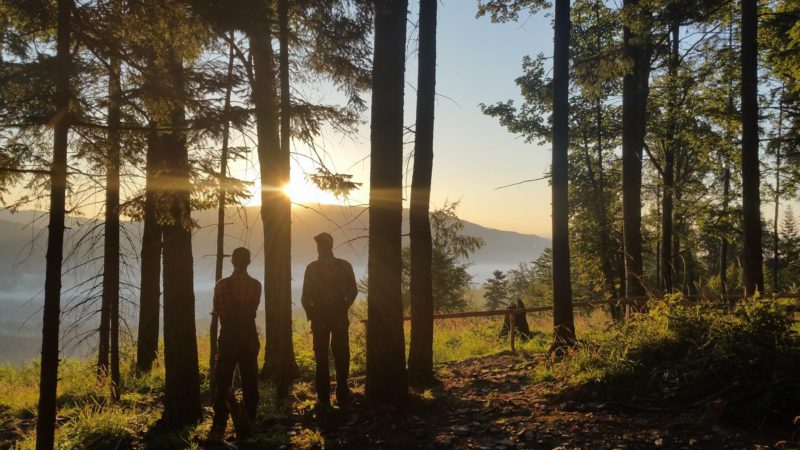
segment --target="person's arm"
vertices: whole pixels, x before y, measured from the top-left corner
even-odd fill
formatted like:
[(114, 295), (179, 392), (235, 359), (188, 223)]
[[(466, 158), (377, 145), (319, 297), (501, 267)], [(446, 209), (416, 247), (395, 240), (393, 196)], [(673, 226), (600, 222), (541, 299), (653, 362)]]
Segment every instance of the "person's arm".
[(351, 307), (355, 300), (358, 294), (358, 289), (354, 273), (352, 266), (349, 262), (345, 261), (345, 297), (347, 308)]
[(301, 297), (301, 304), (306, 314), (307, 320), (311, 320), (313, 305), (312, 294), (313, 296), (313, 283), (311, 279), (313, 275), (313, 270), (311, 269), (311, 265), (306, 267), (304, 275), (302, 292)]

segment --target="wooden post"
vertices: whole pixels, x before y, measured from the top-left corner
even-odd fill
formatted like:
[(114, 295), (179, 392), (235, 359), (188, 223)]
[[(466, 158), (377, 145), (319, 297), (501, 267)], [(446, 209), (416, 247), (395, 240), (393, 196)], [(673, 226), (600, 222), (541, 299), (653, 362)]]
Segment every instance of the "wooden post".
[(509, 331), (511, 351), (512, 353), (516, 353), (515, 346), (515, 314), (510, 314), (509, 317), (510, 318), (509, 323)]

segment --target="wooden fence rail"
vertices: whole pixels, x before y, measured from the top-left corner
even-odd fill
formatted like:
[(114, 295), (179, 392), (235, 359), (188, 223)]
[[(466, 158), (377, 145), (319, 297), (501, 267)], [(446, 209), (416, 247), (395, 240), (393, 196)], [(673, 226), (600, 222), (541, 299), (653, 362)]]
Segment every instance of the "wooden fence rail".
[[(515, 323), (512, 315), (552, 311), (553, 305), (536, 307), (494, 310), (474, 311), (434, 314), (433, 320), (481, 317), (504, 316), (509, 316), (509, 334), (511, 351), (515, 353)], [(573, 309), (608, 305), (613, 306), (622, 306), (631, 305), (639, 307), (644, 306), (647, 302), (659, 298), (644, 296), (604, 300), (586, 301), (573, 303)], [(711, 304), (724, 305), (731, 304), (719, 302), (723, 297), (719, 296), (712, 298), (707, 296), (689, 295), (681, 298), (691, 303), (695, 303), (701, 300), (711, 300)], [(800, 293), (781, 293), (770, 296), (772, 298), (800, 299)], [(724, 300), (739, 300), (745, 296), (733, 294), (725, 296)], [(404, 316), (402, 321), (411, 321), (411, 316)], [(793, 308), (796, 311), (800, 311), (800, 303)], [(366, 326), (369, 319), (364, 319), (360, 321)]]

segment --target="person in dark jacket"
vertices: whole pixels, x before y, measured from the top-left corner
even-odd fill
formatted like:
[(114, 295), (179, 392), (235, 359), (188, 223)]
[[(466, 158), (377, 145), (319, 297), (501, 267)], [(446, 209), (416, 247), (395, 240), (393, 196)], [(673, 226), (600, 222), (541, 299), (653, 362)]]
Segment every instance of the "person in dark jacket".
[(348, 312), (358, 293), (354, 274), (351, 263), (333, 256), (333, 237), (326, 232), (315, 236), (319, 258), (308, 265), (305, 271), (301, 302), (312, 329), (316, 369), (315, 374), (315, 386), (319, 405), (330, 406), (330, 383), (328, 349), (331, 346), (336, 372), (336, 398), (340, 405), (349, 401), (351, 393), (347, 385), (350, 361)]
[(257, 383), (259, 343), (255, 320), (262, 289), (261, 283), (248, 274), (247, 269), (250, 262), (250, 253), (248, 249), (241, 247), (235, 249), (232, 254), (233, 274), (217, 282), (214, 290), (213, 311), (218, 317), (221, 325), (214, 377), (216, 388), (214, 404), (214, 417), (211, 431), (209, 435), (209, 439), (221, 439), (224, 435), (230, 408), (226, 403), (226, 395), (231, 387), (235, 368), (239, 366), (242, 385), (244, 408), (250, 420), (255, 420), (259, 396)]

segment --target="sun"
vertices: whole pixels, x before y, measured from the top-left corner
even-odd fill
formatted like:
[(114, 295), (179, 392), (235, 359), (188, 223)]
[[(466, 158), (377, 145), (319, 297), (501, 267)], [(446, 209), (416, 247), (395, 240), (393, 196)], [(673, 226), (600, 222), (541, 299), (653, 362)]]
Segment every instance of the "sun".
[(290, 183), (284, 186), (283, 190), (293, 203), (304, 204), (312, 203), (325, 204), (342, 204), (341, 200), (337, 198), (330, 192), (323, 191), (318, 188), (310, 181), (304, 177), (293, 176)]

